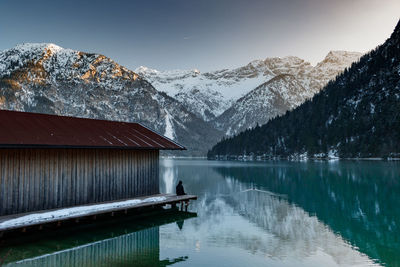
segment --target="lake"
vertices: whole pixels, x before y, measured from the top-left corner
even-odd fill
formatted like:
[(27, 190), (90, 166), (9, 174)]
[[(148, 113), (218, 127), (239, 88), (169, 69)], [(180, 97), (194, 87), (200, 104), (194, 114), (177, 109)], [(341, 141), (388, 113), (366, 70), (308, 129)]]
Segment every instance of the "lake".
[(178, 180), (182, 180), (187, 193), (198, 195), (198, 200), (191, 202), (188, 213), (180, 212), (156, 213), (149, 217), (138, 218), (134, 217), (119, 218), (111, 223), (79, 227), (62, 233), (39, 237), (9, 244), (2, 244), (0, 248), (0, 261), (12, 266), (206, 266), (400, 266), (400, 163), (376, 161), (288, 162), (233, 162), (177, 159), (160, 159), (160, 191), (168, 193), (173, 192)]

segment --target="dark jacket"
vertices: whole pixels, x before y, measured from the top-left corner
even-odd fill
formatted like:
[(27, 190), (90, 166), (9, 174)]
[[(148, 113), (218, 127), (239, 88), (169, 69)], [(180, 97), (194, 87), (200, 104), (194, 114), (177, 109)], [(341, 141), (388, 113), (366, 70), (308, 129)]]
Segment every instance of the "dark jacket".
[(185, 194), (184, 189), (182, 183), (179, 183), (176, 187), (176, 195), (186, 195), (186, 192)]

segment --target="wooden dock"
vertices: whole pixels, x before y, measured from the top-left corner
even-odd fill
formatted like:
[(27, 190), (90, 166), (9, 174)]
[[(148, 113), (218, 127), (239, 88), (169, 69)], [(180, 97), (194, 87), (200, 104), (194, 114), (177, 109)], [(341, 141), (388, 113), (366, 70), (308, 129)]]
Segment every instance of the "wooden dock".
[(164, 206), (176, 207), (179, 203), (180, 209), (186, 211), (190, 200), (196, 200), (198, 196), (192, 195), (188, 195), (178, 196), (174, 194), (157, 194), (155, 195), (146, 196), (130, 199), (124, 199), (120, 200), (89, 204), (58, 209), (52, 209), (40, 211), (16, 214), (14, 215), (0, 216), (0, 236), (1, 238), (6, 231), (16, 231), (20, 230), (25, 233), (27, 229), (36, 228), (41, 231), (43, 225), (54, 224), (57, 226), (61, 226), (62, 222), (74, 220), (78, 223), (80, 219), (85, 219), (89, 218), (96, 219), (96, 216), (101, 215), (109, 214), (112, 216), (117, 213), (123, 213), (127, 214), (129, 211), (147, 208), (166, 207)]

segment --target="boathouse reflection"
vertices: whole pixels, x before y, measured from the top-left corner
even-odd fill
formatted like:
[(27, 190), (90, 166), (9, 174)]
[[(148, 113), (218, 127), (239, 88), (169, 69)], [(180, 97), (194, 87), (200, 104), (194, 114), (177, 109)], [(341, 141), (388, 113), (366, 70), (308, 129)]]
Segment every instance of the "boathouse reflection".
[[(154, 219), (144, 224), (140, 223), (135, 226), (130, 226), (127, 221), (120, 220), (121, 225), (104, 229), (95, 229), (85, 233), (80, 233), (74, 236), (56, 240), (52, 238), (29, 245), (24, 245), (18, 244), (11, 248), (11, 254), (7, 255), (7, 248), (0, 249), (0, 256), (5, 257), (5, 266), (94, 266), (98, 267), (103, 266), (166, 266), (178, 262), (187, 260), (188, 256), (183, 256), (172, 259), (167, 258), (160, 260), (160, 239), (159, 226), (165, 224), (178, 221), (181, 222), (186, 219), (196, 216), (196, 213), (182, 212), (178, 212), (174, 215), (169, 215), (161, 220), (154, 222)], [(87, 243), (87, 239), (95, 240)], [(57, 250), (60, 245), (62, 248)]]

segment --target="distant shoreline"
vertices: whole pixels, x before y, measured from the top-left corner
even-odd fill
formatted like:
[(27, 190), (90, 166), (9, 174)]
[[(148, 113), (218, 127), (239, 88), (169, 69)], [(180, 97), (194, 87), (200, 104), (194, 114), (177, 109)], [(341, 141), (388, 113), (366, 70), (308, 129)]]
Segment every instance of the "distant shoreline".
[(165, 159), (207, 159), (207, 157), (205, 156), (167, 156), (164, 155), (160, 156), (160, 158)]
[(245, 159), (247, 160), (241, 159), (208, 159), (206, 160), (215, 161), (228, 161), (249, 162), (259, 162), (280, 161), (300, 162), (311, 161), (325, 161), (329, 162), (338, 161), (400, 161), (400, 158), (384, 158), (372, 157), (370, 158), (317, 158), (297, 159), (280, 158), (272, 159), (259, 160), (255, 159)]
[(251, 159), (217, 159), (208, 159), (205, 155), (204, 157), (196, 156), (160, 156), (160, 158), (165, 159), (201, 159), (213, 161), (227, 161), (248, 162), (260, 162), (281, 161), (299, 162), (310, 161), (331, 161), (329, 162), (336, 161), (400, 161), (400, 158), (382, 158), (378, 157), (364, 158), (318, 158), (296, 159), (289, 159), (285, 158), (267, 159), (263, 160)]

